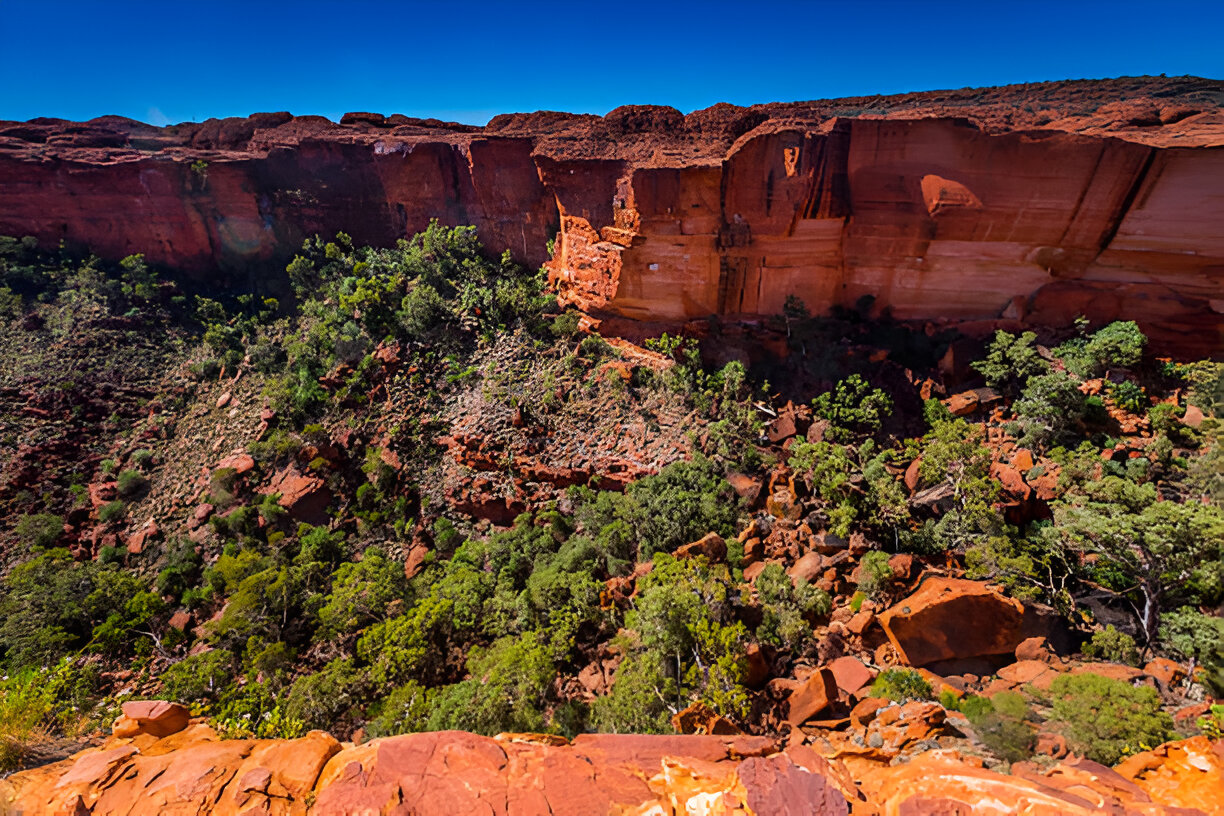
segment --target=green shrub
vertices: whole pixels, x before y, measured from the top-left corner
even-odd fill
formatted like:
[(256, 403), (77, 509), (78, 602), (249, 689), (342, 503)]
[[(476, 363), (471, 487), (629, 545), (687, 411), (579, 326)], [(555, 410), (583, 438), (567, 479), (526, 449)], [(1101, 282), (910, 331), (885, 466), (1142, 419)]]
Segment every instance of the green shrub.
[(1199, 676), (1204, 684), (1218, 696), (1224, 696), (1224, 619), (1203, 614), (1190, 606), (1162, 615), (1159, 635), (1161, 644), (1170, 652), (1184, 661), (1195, 660), (1200, 666)]
[(827, 615), (831, 609), (831, 600), (827, 592), (812, 586), (804, 580), (793, 581), (778, 563), (769, 563), (756, 579), (754, 585), (762, 610), (762, 620), (757, 629), (757, 639), (762, 642), (786, 648), (795, 653), (800, 652), (805, 644), (811, 640), (813, 632), (809, 618)]
[(5, 676), (0, 682), (0, 775), (17, 769), (27, 752), (37, 743), (47, 738), (56, 701), (51, 695), (45, 681), (45, 671), (28, 669), (11, 676)]
[(430, 730), (464, 730), (491, 736), (502, 731), (539, 732), (549, 727), (544, 715), (547, 705), (546, 698), (556, 673), (555, 666), (540, 638), (531, 633), (519, 637), (507, 636), (496, 641), (487, 649), (475, 649), (468, 658), (469, 679), (439, 689), (430, 701), (432, 709), (428, 721)]
[(567, 339), (574, 336), (579, 329), (581, 313), (576, 310), (571, 308), (554, 318), (550, 327), (551, 332), (557, 337), (563, 339)]
[(695, 456), (692, 461), (675, 462), (665, 467), (656, 475), (643, 478), (631, 483), (623, 494), (607, 492), (580, 494), (581, 502), (576, 514), (584, 529), (591, 534), (616, 557), (645, 559), (657, 552), (670, 552), (713, 531), (725, 537), (731, 536), (740, 513), (740, 501), (718, 466), (703, 456)]
[(1098, 377), (1111, 368), (1129, 368), (1140, 362), (1146, 343), (1146, 338), (1133, 320), (1108, 324), (1089, 336), (1073, 339), (1054, 349), (1054, 354), (1062, 359), (1067, 369), (1084, 378)]
[(1064, 373), (1055, 372), (1031, 378), (1023, 390), (1021, 398), (1013, 404), (1014, 422), (1009, 425), (1008, 430), (1015, 435), (1020, 446), (1044, 451), (1054, 445), (1066, 444), (1074, 439), (1077, 431), (1077, 424), (1086, 407), (1086, 399), (1075, 381)]
[(1089, 643), (1084, 645), (1083, 652), (1086, 656), (1102, 660), (1131, 665), (1137, 664), (1140, 656), (1134, 640), (1131, 636), (1118, 630), (1111, 624), (1102, 629), (1094, 633)]
[(157, 590), (160, 595), (181, 599), (184, 593), (198, 584), (202, 574), (202, 559), (191, 542), (185, 539), (178, 538), (168, 543), (165, 567), (159, 572), (156, 584)]
[(972, 367), (984, 376), (987, 385), (1014, 396), (1033, 377), (1048, 373), (1049, 365), (1039, 354), (1035, 345), (1036, 335), (1032, 332), (1026, 332), (1018, 337), (999, 329), (988, 349), (986, 359), (972, 363)]
[(98, 517), (100, 522), (107, 523), (121, 520), (126, 515), (126, 505), (124, 501), (120, 500), (115, 500), (101, 506), (98, 510)]
[(131, 463), (136, 467), (146, 471), (153, 463), (154, 455), (152, 451), (145, 449), (139, 449), (131, 454), (130, 459)]
[(914, 700), (929, 700), (934, 698), (932, 685), (918, 672), (911, 669), (894, 668), (882, 671), (872, 684), (870, 695), (899, 702)]
[(1218, 741), (1224, 738), (1224, 704), (1213, 704), (1206, 715), (1197, 718), (1196, 725), (1204, 736), (1213, 741)]
[(615, 350), (605, 339), (598, 335), (588, 335), (579, 344), (578, 353), (582, 357), (595, 362), (615, 356)]
[(288, 717), (299, 720), (312, 728), (325, 728), (332, 727), (344, 718), (367, 697), (368, 682), (365, 672), (356, 668), (351, 658), (336, 658), (316, 673), (300, 677), (293, 683), (285, 704), (285, 712)]
[(814, 414), (831, 422), (831, 427), (825, 436), (834, 441), (847, 441), (855, 435), (870, 435), (879, 431), (882, 423), (893, 411), (893, 402), (883, 390), (873, 387), (857, 373), (838, 382), (833, 391), (823, 393), (812, 401)]
[(387, 608), (397, 600), (403, 601), (407, 591), (403, 565), (391, 560), (378, 548), (370, 548), (365, 551), (361, 561), (342, 564), (333, 574), (332, 591), (318, 613), (319, 637), (326, 638), (355, 633), (367, 626), (384, 618)]
[(1128, 380), (1112, 386), (1110, 390), (1110, 397), (1117, 406), (1133, 414), (1141, 416), (1147, 412), (1149, 401), (1144, 389), (1139, 385)]
[(1031, 713), (1023, 695), (1015, 692), (1003, 692), (988, 698), (973, 696), (962, 702), (961, 710), (971, 722), (979, 739), (995, 754), (1008, 762), (1017, 762), (1031, 758), (1036, 742), (1036, 730), (1028, 721)]
[(1172, 738), (1173, 717), (1161, 710), (1161, 700), (1156, 690), (1146, 686), (1136, 687), (1122, 681), (1086, 673), (1077, 675), (1061, 674), (1052, 684), (1053, 705), (1049, 720), (1061, 727), (1071, 749), (1105, 765), (1112, 765), (1129, 754), (1152, 748)]
[(137, 470), (124, 470), (117, 476), (117, 491), (119, 495), (124, 497), (129, 498), (143, 491), (147, 487), (148, 482), (145, 476)]
[(18, 537), (33, 547), (43, 549), (54, 546), (63, 532), (64, 519), (60, 516), (46, 513), (41, 513), (23, 516), (16, 524), (15, 531)]
[(214, 649), (185, 658), (166, 668), (159, 677), (162, 683), (164, 696), (169, 699), (187, 703), (204, 700), (214, 700), (231, 685), (234, 676), (235, 662), (232, 654), (228, 650)]
[(893, 571), (889, 564), (889, 555), (883, 551), (875, 550), (865, 554), (860, 561), (860, 577), (858, 581), (859, 590), (874, 598), (879, 597), (891, 584), (894, 577)]
[(99, 678), (97, 667), (65, 659), (51, 668), (30, 668), (0, 677), (0, 775), (15, 770), (31, 750), (57, 736), (75, 737), (79, 731), (92, 725), (85, 716), (93, 709)]
[(410, 681), (391, 692), (376, 708), (376, 715), (367, 728), (371, 738), (391, 736), (428, 730), (429, 717), (436, 707), (433, 703), (433, 699), (436, 695), (429, 689), (414, 681)]

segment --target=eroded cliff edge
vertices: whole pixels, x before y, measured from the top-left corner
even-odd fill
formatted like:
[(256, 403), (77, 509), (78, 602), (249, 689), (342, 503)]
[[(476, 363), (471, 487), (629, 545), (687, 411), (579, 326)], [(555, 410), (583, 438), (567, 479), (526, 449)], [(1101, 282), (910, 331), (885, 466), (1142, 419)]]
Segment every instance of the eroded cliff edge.
[(361, 243), (386, 244), (422, 229), (431, 219), (476, 225), (486, 246), (509, 249), (525, 264), (547, 263), (564, 299), (605, 322), (604, 332), (633, 331), (633, 321), (674, 324), (715, 315), (745, 320), (780, 312), (791, 294), (816, 313), (872, 295), (875, 306), (903, 319), (1066, 324), (1081, 312), (1095, 319), (1134, 318), (1169, 352), (1211, 353), (1221, 349), (1224, 311), (1224, 82), (1191, 78), (1140, 78), (755, 106), (721, 105), (685, 116), (670, 108), (627, 106), (604, 117), (551, 113), (500, 116), (482, 128), (372, 114), (348, 114), (339, 125), (322, 118), (271, 114), (158, 128), (111, 116), (80, 124), (46, 119), (0, 124), (0, 233), (86, 246), (107, 257), (143, 251), (150, 260), (206, 276), (259, 271), (291, 254), (306, 235), (344, 230)]

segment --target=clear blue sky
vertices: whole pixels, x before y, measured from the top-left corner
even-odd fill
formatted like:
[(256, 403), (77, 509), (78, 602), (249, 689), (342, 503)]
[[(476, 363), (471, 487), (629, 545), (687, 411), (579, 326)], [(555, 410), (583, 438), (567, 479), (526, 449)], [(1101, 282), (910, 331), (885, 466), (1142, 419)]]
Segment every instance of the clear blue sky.
[(1224, 2), (1083, 2), (1076, 0), (921, 2), (890, 0), (695, 2), (428, 2), (211, 0), (0, 0), (0, 120), (52, 116), (75, 119), (113, 113), (160, 124), (273, 110), (338, 117), (347, 110), (368, 110), (482, 123), (495, 113), (546, 109), (602, 113), (624, 103), (668, 104), (686, 112), (722, 101), (745, 104), (1046, 80), (1165, 73), (1224, 78)]

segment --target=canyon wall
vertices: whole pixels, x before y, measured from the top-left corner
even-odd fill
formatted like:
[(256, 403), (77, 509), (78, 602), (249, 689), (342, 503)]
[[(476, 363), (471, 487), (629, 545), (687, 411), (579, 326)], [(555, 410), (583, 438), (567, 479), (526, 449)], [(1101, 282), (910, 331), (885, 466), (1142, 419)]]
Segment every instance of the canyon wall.
[(605, 331), (632, 333), (634, 324), (680, 324), (714, 315), (749, 321), (780, 312), (792, 294), (816, 314), (872, 296), (875, 309), (906, 320), (949, 321), (985, 332), (995, 325), (1066, 325), (1081, 313), (1097, 320), (1137, 318), (1168, 352), (1213, 353), (1224, 346), (1224, 82), (1153, 79), (1072, 83), (744, 108), (724, 105), (684, 116), (671, 108), (623, 107), (604, 117), (543, 113), (497, 117), (484, 128), (369, 114), (348, 114), (340, 122), (278, 114), (157, 128), (110, 116), (82, 124), (51, 120), (0, 124), (0, 234), (36, 236), (42, 243), (86, 246), (106, 258), (142, 251), (151, 261), (202, 275), (260, 273), (287, 259), (305, 236), (346, 231), (361, 243), (385, 244), (423, 229), (432, 217), (450, 224), (475, 224), (484, 243), (534, 266), (545, 262), (563, 298), (605, 323)]

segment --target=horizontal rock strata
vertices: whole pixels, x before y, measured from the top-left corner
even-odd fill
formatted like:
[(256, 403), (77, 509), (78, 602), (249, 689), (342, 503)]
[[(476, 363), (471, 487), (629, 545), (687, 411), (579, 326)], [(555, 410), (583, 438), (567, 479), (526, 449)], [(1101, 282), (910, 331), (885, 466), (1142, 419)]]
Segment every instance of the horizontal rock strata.
[(1219, 349), (1224, 321), (1224, 196), (1224, 82), (1149, 78), (754, 106), (721, 105), (684, 116), (671, 108), (627, 107), (601, 117), (546, 113), (500, 116), (482, 128), (372, 114), (350, 114), (339, 125), (321, 118), (271, 114), (158, 128), (111, 116), (79, 124), (54, 119), (0, 124), (0, 234), (35, 235), (46, 245), (81, 245), (110, 258), (143, 251), (151, 261), (209, 276), (263, 269), (290, 256), (305, 236), (346, 231), (359, 243), (386, 244), (424, 229), (430, 219), (477, 225), (482, 241), (532, 265), (546, 262), (565, 300), (606, 321), (605, 332), (634, 332), (633, 323), (674, 324), (715, 315), (747, 320), (780, 312), (793, 294), (815, 314), (868, 297), (898, 318), (983, 323), (1065, 324), (1081, 313), (1100, 321), (1134, 315), (1162, 349), (1195, 353)]

